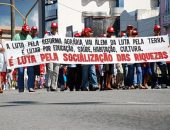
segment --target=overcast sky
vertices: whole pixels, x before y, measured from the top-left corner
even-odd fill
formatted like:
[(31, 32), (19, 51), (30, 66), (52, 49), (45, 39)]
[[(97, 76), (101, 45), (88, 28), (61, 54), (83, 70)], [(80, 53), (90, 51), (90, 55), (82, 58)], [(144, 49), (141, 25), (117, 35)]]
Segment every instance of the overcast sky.
[[(26, 14), (36, 1), (37, 0), (13, 0), (15, 1), (15, 5), (18, 10), (25, 16)], [(0, 5), (0, 26), (10, 26), (11, 22), (10, 24), (10, 7), (8, 6)], [(28, 20), (28, 24), (31, 26), (35, 25), (38, 26), (38, 13), (37, 6), (36, 6), (29, 15)], [(23, 22), (21, 16), (16, 12), (15, 11), (16, 19), (16, 26), (22, 26)], [(0, 0), (0, 3), (10, 3), (10, 0)]]

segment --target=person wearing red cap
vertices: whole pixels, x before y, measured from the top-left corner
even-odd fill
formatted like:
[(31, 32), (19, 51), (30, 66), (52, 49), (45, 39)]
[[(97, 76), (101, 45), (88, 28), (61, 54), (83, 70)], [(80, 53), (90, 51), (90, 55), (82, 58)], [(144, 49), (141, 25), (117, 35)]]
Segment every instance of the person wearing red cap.
[[(50, 62), (52, 63), (47, 63), (46, 69), (47, 73), (47, 77), (46, 82), (47, 91), (57, 91), (58, 85), (57, 85), (59, 73), (59, 68), (60, 64), (56, 63), (54, 63)], [(58, 36), (58, 24), (56, 22), (52, 22), (51, 25), (51, 33), (50, 31), (47, 35), (46, 33), (44, 37), (47, 38), (51, 36)]]
[(38, 37), (37, 38), (38, 32), (38, 30), (36, 26), (33, 26), (31, 29), (31, 35), (32, 39), (37, 39)]
[[(30, 28), (27, 24), (24, 24), (22, 27), (22, 31), (14, 36), (13, 39), (13, 41), (28, 40), (32, 40), (32, 38), (30, 34), (29, 36)], [(35, 78), (33, 78), (34, 76), (34, 71), (33, 66), (29, 66), (28, 68), (27, 66), (28, 81), (28, 91), (31, 92), (35, 92), (34, 89), (34, 84)], [(21, 67), (19, 68), (18, 69), (18, 86), (19, 92), (24, 92), (24, 75), (25, 67)]]
[(3, 44), (4, 40), (3, 42), (2, 37), (3, 32), (0, 28), (0, 62), (1, 60), (0, 65), (0, 93), (3, 93), (2, 82), (3, 76), (2, 78), (2, 73), (5, 72), (6, 72), (6, 67), (4, 53), (5, 49), (3, 48)]
[[(154, 89), (167, 88), (167, 84), (166, 86), (167, 80), (167, 69), (166, 62), (154, 62), (150, 63), (152, 75), (152, 81), (151, 88)], [(161, 29), (160, 25), (158, 25), (156, 24), (153, 29), (154, 33), (154, 36), (160, 36), (161, 34)], [(157, 67), (158, 65), (161, 71), (161, 79), (160, 83), (158, 82), (157, 71)]]
[(88, 28), (84, 28), (84, 30), (82, 32), (82, 36), (87, 37), (92, 37), (93, 33), (91, 28), (87, 27)]
[(161, 29), (160, 25), (155, 25), (154, 28), (154, 36), (159, 36), (160, 34)]
[[(105, 64), (104, 66), (105, 70), (104, 75), (104, 90), (113, 90), (111, 86), (112, 86), (111, 83), (111, 81), (114, 81), (112, 83), (114, 83), (115, 82), (114, 69), (115, 64)], [(106, 37), (111, 38), (112, 37), (116, 37), (114, 36), (114, 32), (115, 32), (113, 27), (111, 26), (110, 25), (107, 29), (107, 32)]]
[[(68, 67), (68, 86), (71, 92), (72, 91), (73, 91), (75, 87), (76, 92), (77, 91), (81, 90), (80, 89), (82, 78), (81, 65), (79, 64), (69, 64)], [(74, 37), (80, 38), (78, 37), (81, 37), (81, 33), (76, 33), (75, 32)]]
[[(146, 85), (144, 87), (142, 83), (143, 83), (143, 77), (142, 64), (140, 63), (135, 63), (133, 66), (133, 71), (134, 79), (133, 80), (135, 88), (144, 89), (148, 89)], [(132, 31), (132, 37), (138, 37), (138, 32), (136, 28), (135, 27)], [(134, 70), (137, 70), (135, 72), (137, 73), (135, 74), (134, 75)]]
[(128, 25), (126, 29), (126, 31), (127, 37), (131, 37), (132, 36), (132, 32), (134, 28), (134, 26), (130, 25)]
[[(124, 85), (123, 89), (134, 89), (134, 87), (135, 89), (133, 80), (134, 78), (134, 71), (133, 73), (134, 69), (134, 64), (132, 63), (126, 63), (128, 64), (123, 64), (124, 74)], [(132, 25), (128, 25), (126, 29), (127, 38), (128, 37), (133, 37), (132, 34), (132, 32), (134, 28)]]
[[(90, 91), (95, 91), (99, 89), (97, 79), (95, 65), (91, 64), (87, 64), (89, 65), (82, 65), (82, 83), (81, 90), (83, 91), (87, 91), (92, 90)], [(92, 37), (93, 33), (91, 28), (84, 28), (83, 33), (84, 31), (84, 37)], [(92, 84), (89, 84), (89, 76), (90, 78), (90, 83)]]
[[(34, 68), (34, 74), (35, 80), (34, 89), (38, 88), (39, 87), (38, 84), (37, 78), (38, 79), (37, 77), (40, 76), (40, 65), (36, 65), (32, 67)], [(33, 40), (34, 39), (38, 39), (38, 30), (36, 26), (32, 26), (30, 33)]]
[(125, 31), (121, 31), (120, 33), (120, 37), (127, 37), (126, 34), (126, 32)]

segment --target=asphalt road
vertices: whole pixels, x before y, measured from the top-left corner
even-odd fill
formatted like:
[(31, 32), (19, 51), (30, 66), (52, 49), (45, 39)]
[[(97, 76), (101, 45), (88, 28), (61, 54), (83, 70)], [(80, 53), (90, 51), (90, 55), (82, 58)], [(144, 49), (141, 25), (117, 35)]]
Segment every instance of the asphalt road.
[(26, 91), (23, 93), (19, 93), (15, 90), (7, 91), (0, 95), (0, 130), (170, 130), (170, 89), (164, 89), (160, 90), (119, 90), (107, 91), (85, 92), (47, 92), (44, 90), (39, 90), (34, 93), (30, 93)]

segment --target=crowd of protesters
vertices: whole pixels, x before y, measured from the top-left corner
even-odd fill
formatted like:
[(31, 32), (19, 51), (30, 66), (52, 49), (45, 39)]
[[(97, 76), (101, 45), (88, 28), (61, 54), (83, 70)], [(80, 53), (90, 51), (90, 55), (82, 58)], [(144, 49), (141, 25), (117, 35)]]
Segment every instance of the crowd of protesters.
[[(57, 63), (52, 63), (42, 64), (34, 66), (24, 67), (17, 68), (11, 71), (7, 71), (4, 53), (5, 49), (3, 48), (2, 31), (0, 28), (0, 93), (3, 93), (3, 90), (11, 88), (18, 89), (19, 92), (24, 92), (24, 89), (26, 86), (29, 92), (35, 92), (35, 89), (45, 88), (49, 91), (63, 91), (67, 90), (74, 91), (91, 91), (102, 90), (125, 89), (148, 89), (148, 85), (153, 89), (167, 88), (170, 83), (170, 62), (163, 62), (141, 63), (127, 63), (122, 64), (118, 63), (114, 64), (100, 64), (96, 65), (92, 64), (85, 65), (77, 64), (62, 65)], [(30, 29), (28, 25), (24, 24), (22, 27), (22, 31), (14, 36), (13, 41), (38, 39), (38, 32), (37, 28), (38, 27), (34, 26)], [(132, 25), (128, 25), (126, 31), (120, 32), (120, 37), (138, 37), (138, 32), (136, 28)], [(45, 33), (45, 38), (52, 36), (58, 36), (58, 24), (52, 21), (51, 26), (51, 31)], [(81, 33), (76, 33), (73, 37), (93, 37), (93, 30), (90, 28), (84, 28)], [(114, 28), (111, 26), (107, 28), (107, 34), (102, 34), (98, 37), (106, 37), (110, 38), (115, 37), (114, 32)], [(153, 31), (153, 36), (159, 36), (161, 29), (159, 25), (155, 25)]]

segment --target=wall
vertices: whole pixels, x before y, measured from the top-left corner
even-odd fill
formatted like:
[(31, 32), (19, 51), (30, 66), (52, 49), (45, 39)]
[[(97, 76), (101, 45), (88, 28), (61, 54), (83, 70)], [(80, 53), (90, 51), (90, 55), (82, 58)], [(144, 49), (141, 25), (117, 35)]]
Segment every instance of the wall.
[(66, 27), (73, 25), (73, 31), (76, 31), (81, 32), (84, 27), (84, 20), (82, 16), (82, 13), (85, 11), (102, 12), (104, 12), (109, 15), (110, 7), (112, 2), (109, 0), (58, 0), (58, 16), (59, 30), (59, 34), (65, 36), (66, 32)]
[(127, 12), (131, 12), (137, 9), (148, 9), (146, 10), (151, 9), (151, 8), (150, 4), (151, 6), (150, 0), (124, 0), (124, 8)]
[[(123, 12), (120, 17), (120, 29), (121, 31), (125, 31), (127, 26), (128, 25), (132, 25), (138, 29), (139, 35), (140, 36), (152, 36), (153, 34), (153, 28), (155, 24), (159, 24), (159, 19), (158, 14), (159, 16), (159, 10), (148, 10), (141, 9), (137, 10), (133, 12), (129, 13), (126, 11)], [(131, 14), (133, 15), (130, 15)]]
[[(114, 15), (110, 14), (111, 10), (110, 9), (115, 7), (116, 5), (115, 0), (58, 0), (58, 16), (59, 30), (59, 34), (65, 36), (66, 32), (66, 27), (73, 25), (73, 31), (76, 31), (81, 32), (84, 27), (84, 17), (82, 16), (83, 12), (86, 12), (86, 14), (96, 12), (102, 12), (104, 15), (104, 12), (107, 16), (112, 15), (113, 18), (112, 18), (114, 22)], [(121, 7), (122, 11), (123, 9), (126, 10), (128, 12), (132, 12), (132, 14), (134, 13), (136, 9), (139, 9), (150, 10), (154, 8), (151, 6), (155, 5), (155, 1), (158, 1), (156, 0), (124, 0), (124, 7)], [(125, 24), (123, 26), (122, 24), (122, 28), (123, 30), (125, 29), (125, 25), (130, 24), (130, 23), (135, 25), (136, 27), (135, 17), (128, 16), (124, 18), (123, 19)], [(147, 16), (146, 12), (140, 15), (144, 15)], [(148, 18), (152, 17), (149, 14)], [(157, 10), (159, 9), (157, 8), (156, 8)]]

